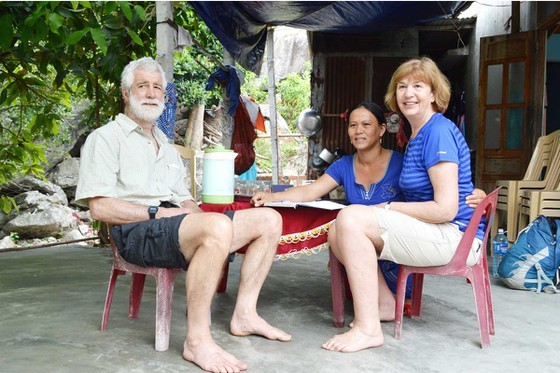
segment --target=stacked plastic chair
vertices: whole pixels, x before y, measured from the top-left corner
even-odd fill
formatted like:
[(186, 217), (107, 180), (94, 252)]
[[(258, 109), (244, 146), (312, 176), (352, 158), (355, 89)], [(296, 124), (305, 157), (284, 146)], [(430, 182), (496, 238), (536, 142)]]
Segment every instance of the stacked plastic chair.
[(542, 190), (551, 185), (552, 179), (558, 171), (551, 167), (553, 160), (559, 156), (560, 150), (560, 129), (548, 135), (540, 137), (538, 141), (523, 179), (521, 180), (498, 180), (495, 185), (501, 188), (499, 194), (495, 220), (492, 229), (491, 236), (495, 237), (501, 220), (501, 213), (507, 213), (506, 226), (506, 231), (508, 239), (510, 243), (514, 242), (517, 236), (518, 230), (518, 220), (520, 200), (520, 193), (524, 190)]
[[(556, 187), (552, 190), (546, 188), (541, 191), (522, 191), (520, 195), (520, 202), (518, 220), (518, 232), (523, 229), (539, 215), (543, 215), (549, 217), (560, 218), (560, 174), (557, 179)], [(559, 174), (560, 172), (560, 155), (558, 158), (558, 162)]]

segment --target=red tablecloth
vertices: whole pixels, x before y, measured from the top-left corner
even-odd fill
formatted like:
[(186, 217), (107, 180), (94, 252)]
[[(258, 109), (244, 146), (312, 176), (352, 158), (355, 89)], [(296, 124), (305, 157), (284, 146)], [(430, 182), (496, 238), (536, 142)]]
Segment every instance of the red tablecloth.
[[(327, 238), (328, 229), (338, 214), (339, 210), (334, 211), (314, 208), (302, 207), (295, 208), (275, 208), (281, 215), (283, 219), (283, 224), (282, 235), (278, 247), (275, 260), (284, 260), (288, 258), (297, 258), (303, 255), (309, 255), (328, 249)], [(237, 201), (231, 204), (201, 204), (200, 206), (203, 211), (210, 212), (223, 212), (227, 210), (242, 210), (254, 207), (248, 202), (241, 201)], [(238, 252), (243, 254), (247, 248), (242, 248)]]

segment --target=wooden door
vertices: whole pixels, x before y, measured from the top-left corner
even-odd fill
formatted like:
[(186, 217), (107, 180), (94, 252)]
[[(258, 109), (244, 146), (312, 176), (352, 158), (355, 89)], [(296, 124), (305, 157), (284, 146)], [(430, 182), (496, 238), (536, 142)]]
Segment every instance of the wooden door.
[(517, 180), (522, 179), (529, 161), (535, 140), (542, 134), (542, 123), (538, 122), (542, 115), (542, 95), (544, 84), (544, 48), (536, 48), (543, 45), (544, 37), (542, 32), (527, 32), (481, 38), (480, 49), (480, 64), (477, 155), (476, 170), (476, 184), (488, 192), (494, 188), (496, 180)]

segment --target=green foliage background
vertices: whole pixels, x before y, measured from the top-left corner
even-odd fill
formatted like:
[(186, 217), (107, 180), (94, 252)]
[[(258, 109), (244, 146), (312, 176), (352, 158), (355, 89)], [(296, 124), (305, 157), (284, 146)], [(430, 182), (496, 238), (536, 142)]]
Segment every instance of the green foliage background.
[[(87, 129), (100, 126), (121, 111), (120, 72), (130, 60), (145, 56), (155, 56), (156, 26), (155, 3), (118, 1), (8, 2), (0, 2), (0, 186), (21, 175), (43, 176), (47, 161), (44, 151), (71, 140), (69, 132), (77, 129), (63, 126), (63, 120), (78, 106), (84, 109), (77, 125)], [(181, 103), (189, 105), (204, 101), (208, 107), (218, 103), (222, 93), (218, 88), (208, 92), (205, 88), (207, 78), (218, 66), (208, 54), (222, 60), (223, 48), (187, 2), (174, 2), (174, 21), (189, 31), (193, 37), (205, 47), (207, 54), (193, 46), (175, 54), (175, 78)], [(309, 69), (305, 74), (289, 76), (277, 86), (282, 100), (278, 102), (278, 108), (293, 130), (298, 113), (309, 104), (309, 98), (301, 95), (309, 93)], [(260, 82), (254, 74), (245, 71), (247, 82), (241, 90), (261, 103), (269, 102), (265, 82)], [(0, 210), (7, 212), (16, 206), (10, 195), (0, 195)]]
[[(84, 125), (93, 127), (98, 126), (120, 110), (119, 74), (130, 59), (150, 54), (154, 49), (155, 21), (155, 4), (148, 2), (75, 2), (0, 2), (0, 186), (19, 175), (28, 174), (40, 177), (44, 174), (45, 154), (45, 143), (59, 136), (59, 129), (63, 118), (80, 99), (87, 98), (92, 103), (87, 108)], [(0, 198), (0, 209), (7, 212), (15, 205), (10, 197), (3, 194)]]
[[(310, 63), (306, 63), (304, 70), (300, 73), (292, 73), (278, 83), (276, 88), (277, 92), (277, 98), (276, 103), (278, 112), (286, 121), (291, 132), (295, 133), (299, 133), (296, 123), (297, 118), (300, 112), (310, 107), (310, 79), (311, 67)], [(268, 82), (266, 77), (261, 81), (253, 72), (246, 72), (246, 81), (242, 88), (242, 92), (253, 98), (260, 103), (268, 103)], [(254, 145), (257, 156), (256, 161), (259, 172), (268, 173), (272, 171), (271, 142), (269, 138), (262, 138), (255, 141)], [(280, 155), (281, 163), (285, 165), (288, 159), (297, 155), (300, 151), (302, 143), (307, 142), (307, 138), (302, 137), (300, 138), (279, 138)]]

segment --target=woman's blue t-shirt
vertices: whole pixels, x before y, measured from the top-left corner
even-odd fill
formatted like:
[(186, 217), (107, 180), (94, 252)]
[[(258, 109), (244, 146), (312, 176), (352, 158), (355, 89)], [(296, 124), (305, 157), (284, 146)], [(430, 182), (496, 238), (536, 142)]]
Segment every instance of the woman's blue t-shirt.
[[(440, 113), (436, 113), (430, 119), (420, 130), (415, 138), (411, 139), (405, 153), (399, 185), (403, 192), (407, 202), (421, 202), (434, 200), (434, 191), (428, 173), (428, 169), (440, 162), (452, 162), (458, 164), (459, 199), (458, 197), (459, 208), (457, 215), (451, 222), (457, 224), (460, 230), (464, 232), (475, 209), (468, 206), (465, 201), (466, 197), (471, 194), (474, 188), (471, 178), (470, 157), (470, 152), (464, 137), (455, 125)], [(483, 237), (484, 224), (480, 225), (477, 237)]]
[(399, 186), (399, 179), (402, 169), (403, 155), (397, 152), (392, 151), (386, 171), (383, 177), (379, 182), (371, 184), (367, 190), (363, 185), (357, 183), (354, 168), (354, 160), (356, 155), (346, 155), (334, 162), (325, 172), (339, 184), (343, 186), (345, 191), (347, 200), (351, 204), (372, 205), (394, 201), (404, 201), (404, 197)]
[[(355, 155), (348, 155), (341, 158), (334, 162), (325, 172), (339, 184), (343, 186), (345, 191), (348, 202), (352, 204), (371, 205), (395, 201), (404, 201), (404, 197), (399, 186), (399, 179), (402, 168), (403, 155), (393, 150), (384, 175), (379, 182), (370, 184), (368, 191), (363, 185), (357, 183), (355, 174), (354, 165)], [(384, 260), (379, 260), (378, 264), (389, 288), (395, 294), (398, 274), (398, 264)], [(406, 298), (411, 298), (412, 290), (412, 276), (407, 281), (406, 294)]]

